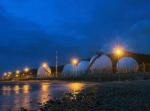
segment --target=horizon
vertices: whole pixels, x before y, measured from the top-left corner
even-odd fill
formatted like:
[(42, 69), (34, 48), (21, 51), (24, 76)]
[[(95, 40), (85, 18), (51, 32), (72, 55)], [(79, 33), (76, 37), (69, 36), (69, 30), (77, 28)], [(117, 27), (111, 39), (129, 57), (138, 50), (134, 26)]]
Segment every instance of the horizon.
[(58, 50), (59, 64), (64, 64), (70, 62), (71, 57), (85, 58), (92, 57), (98, 50), (102, 50), (104, 52), (111, 52), (116, 42), (119, 41), (122, 46), (127, 50), (137, 53), (147, 54), (150, 55), (150, 49), (149, 45), (150, 37), (150, 6), (149, 8), (150, 0), (144, 0), (143, 1), (137, 0), (101, 0), (103, 1), (95, 0), (75, 0), (71, 1), (67, 0), (65, 2), (60, 0), (43, 1), (39, 0), (1, 0), (0, 3), (0, 45), (0, 74), (6, 71), (10, 71), (18, 69), (22, 69), (27, 66), (32, 68), (37, 67), (43, 62), (48, 62), (50, 66), (55, 64), (55, 51)]

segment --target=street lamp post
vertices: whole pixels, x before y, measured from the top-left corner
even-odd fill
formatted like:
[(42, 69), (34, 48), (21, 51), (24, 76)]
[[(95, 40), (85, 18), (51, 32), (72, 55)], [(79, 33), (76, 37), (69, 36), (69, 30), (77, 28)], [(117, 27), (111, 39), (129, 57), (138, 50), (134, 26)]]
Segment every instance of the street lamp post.
[(122, 55), (123, 57), (124, 51), (124, 50), (121, 46), (117, 45), (113, 50), (114, 55), (117, 56), (117, 63)]
[(21, 72), (18, 70), (16, 70), (16, 74), (19, 74)]
[(47, 63), (43, 63), (42, 66), (44, 68), (45, 68), (49, 65)]
[[(117, 64), (120, 58), (120, 57), (124, 55), (124, 50), (121, 46), (117, 44), (117, 47), (116, 45), (113, 51), (114, 55), (117, 57), (116, 66), (116, 73), (117, 71), (117, 66), (118, 68)], [(119, 75), (119, 79), (120, 81), (120, 77)]]
[(20, 73), (20, 71), (18, 70), (16, 70), (16, 78), (18, 78)]
[(71, 60), (71, 64), (75, 67), (75, 75), (77, 75), (77, 71), (76, 67), (79, 62), (80, 61), (76, 58), (74, 58)]
[(29, 78), (31, 76), (29, 75), (30, 69), (27, 67), (24, 68), (24, 72), (23, 76), (26, 76), (24, 77)]

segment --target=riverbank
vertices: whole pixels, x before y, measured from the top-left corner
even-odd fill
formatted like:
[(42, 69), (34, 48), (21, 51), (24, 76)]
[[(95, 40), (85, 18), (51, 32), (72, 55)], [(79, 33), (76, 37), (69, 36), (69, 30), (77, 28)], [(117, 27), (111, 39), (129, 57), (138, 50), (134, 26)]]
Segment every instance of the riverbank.
[(41, 106), (41, 111), (149, 111), (150, 107), (150, 80), (139, 80), (141, 81), (115, 82), (103, 83), (94, 87), (87, 88), (82, 91), (81, 93), (77, 94), (67, 93), (64, 98), (59, 99), (55, 99), (47, 101), (46, 103)]
[(71, 73), (69, 77), (60, 77), (62, 76), (57, 77), (43, 78), (29, 78), (27, 79), (19, 78), (16, 80), (3, 80), (3, 81), (1, 80), (0, 82), (27, 82), (31, 83), (38, 82), (36, 83), (42, 82), (46, 82), (59, 81), (63, 81), (68, 82), (66, 81), (73, 82), (98, 82), (102, 83), (103, 82), (121, 81), (126, 81), (141, 80), (150, 80), (150, 72), (146, 72), (148, 73), (125, 73), (127, 74), (121, 73), (115, 73), (117, 74), (111, 73), (101, 74), (93, 73), (89, 73), (83, 74), (79, 76), (75, 77), (74, 77)]

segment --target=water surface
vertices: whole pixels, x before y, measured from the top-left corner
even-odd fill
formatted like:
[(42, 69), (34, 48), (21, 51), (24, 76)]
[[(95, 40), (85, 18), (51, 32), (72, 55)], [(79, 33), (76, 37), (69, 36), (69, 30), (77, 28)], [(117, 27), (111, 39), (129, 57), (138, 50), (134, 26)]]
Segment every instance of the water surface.
[(43, 103), (53, 98), (58, 98), (63, 97), (66, 92), (78, 93), (83, 89), (92, 85), (93, 85), (92, 83), (74, 82), (61, 82), (57, 81), (57, 82), (44, 82), (33, 83), (35, 82), (30, 83), (26, 82), (22, 83), (0, 83), (0, 111), (6, 111), (10, 110), (13, 111), (17, 111), (20, 107), (24, 107), (29, 110), (38, 108), (41, 102), (42, 103)]

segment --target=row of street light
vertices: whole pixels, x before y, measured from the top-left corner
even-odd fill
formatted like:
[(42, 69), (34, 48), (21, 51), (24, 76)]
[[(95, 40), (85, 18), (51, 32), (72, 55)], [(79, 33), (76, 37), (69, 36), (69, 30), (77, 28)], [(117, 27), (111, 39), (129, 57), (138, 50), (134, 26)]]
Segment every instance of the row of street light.
[[(115, 56), (116, 54), (118, 61), (120, 57), (123, 56), (124, 52), (124, 50), (121, 46), (117, 45), (116, 46), (115, 48), (114, 46), (113, 53)], [(79, 59), (77, 58), (72, 58), (71, 60), (71, 64), (75, 66), (79, 63)], [(30, 70), (28, 67), (25, 67), (23, 71), (23, 73), (26, 73), (24, 74), (22, 75), (29, 74)], [(4, 77), (10, 77), (12, 74), (12, 72), (5, 72), (3, 76)], [(20, 72), (21, 74), (20, 70), (16, 70), (15, 75), (16, 73), (15, 77), (19, 77)], [(47, 63), (43, 63), (41, 66), (44, 68), (48, 67), (48, 64)]]
[[(3, 77), (9, 77), (7, 78), (12, 77), (10, 76), (14, 73), (10, 72), (5, 72), (3, 75)], [(16, 70), (15, 73), (15, 77), (19, 77), (19, 74), (21, 74), (21, 71), (20, 70)], [(23, 72), (26, 73), (26, 74), (30, 72), (30, 69), (27, 67), (25, 67)]]
[[(119, 58), (123, 56), (124, 54), (124, 48), (119, 45), (116, 45), (113, 50), (113, 54), (118, 57), (117, 58), (119, 61)], [(79, 59), (78, 58), (74, 58), (71, 60), (71, 64), (76, 66), (79, 62)]]
[[(31, 68), (25, 67), (23, 71), (17, 70), (15, 72), (15, 76), (17, 79), (22, 72), (22, 74), (23, 76), (27, 75), (28, 73), (29, 75), (30, 69)], [(7, 78), (12, 77), (10, 76), (14, 73), (10, 72), (4, 72), (3, 77)], [(45, 68), (49, 65), (47, 63), (43, 63), (41, 66), (44, 68)]]

